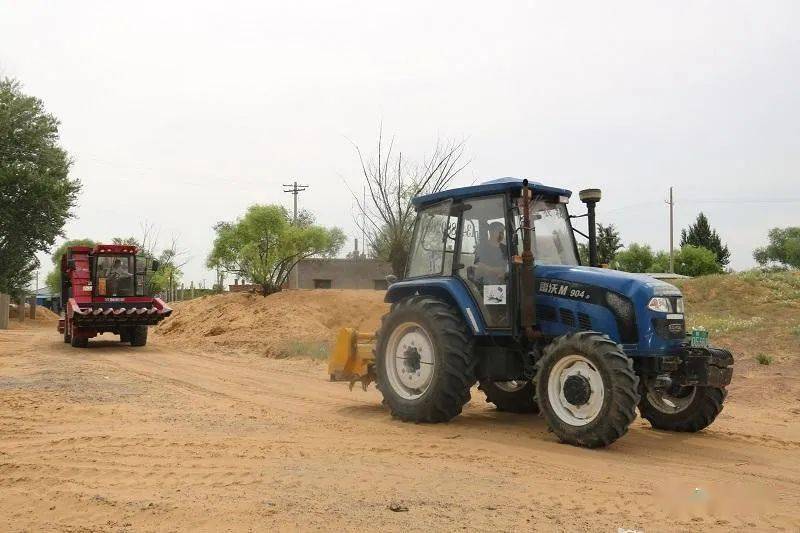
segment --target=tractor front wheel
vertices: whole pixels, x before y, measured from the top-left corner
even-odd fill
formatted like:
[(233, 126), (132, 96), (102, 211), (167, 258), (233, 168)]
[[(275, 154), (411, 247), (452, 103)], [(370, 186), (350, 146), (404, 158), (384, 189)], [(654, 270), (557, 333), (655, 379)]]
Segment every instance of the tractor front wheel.
[(478, 388), (484, 392), (486, 396), (486, 401), (495, 405), (498, 411), (502, 411), (514, 413), (538, 413), (538, 406), (535, 395), (535, 387), (532, 381), (494, 381), (482, 380), (479, 384)]
[(656, 389), (648, 385), (642, 396), (639, 408), (642, 417), (648, 420), (653, 428), (663, 430), (681, 432), (697, 432), (709, 426), (722, 411), (727, 392), (725, 388), (689, 386), (683, 387), (675, 385), (666, 389)]
[(378, 332), (375, 352), (377, 385), (393, 416), (405, 421), (424, 422), (445, 422), (458, 415), (470, 398), (470, 389), (475, 381), (475, 360), (473, 354), (471, 335), (459, 312), (444, 302), (428, 296), (412, 296), (398, 302), (382, 320), (382, 324)]
[(561, 441), (569, 444), (594, 448), (609, 445), (627, 432), (629, 426), (636, 416), (636, 407), (639, 402), (638, 386), (639, 380), (634, 372), (632, 360), (626, 356), (621, 347), (607, 336), (597, 332), (583, 331), (556, 338), (545, 348), (543, 357), (538, 361), (536, 381), (539, 406), (550, 428)]

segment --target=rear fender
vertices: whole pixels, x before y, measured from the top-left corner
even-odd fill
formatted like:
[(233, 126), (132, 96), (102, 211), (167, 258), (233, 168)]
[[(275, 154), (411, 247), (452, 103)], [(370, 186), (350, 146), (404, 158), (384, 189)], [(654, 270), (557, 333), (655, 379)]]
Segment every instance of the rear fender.
[(465, 322), (470, 328), (474, 335), (486, 335), (486, 326), (479, 307), (467, 288), (461, 280), (451, 277), (442, 277), (440, 278), (423, 278), (401, 281), (392, 284), (387, 291), (384, 301), (388, 303), (395, 303), (412, 295), (428, 295), (446, 302), (461, 312)]

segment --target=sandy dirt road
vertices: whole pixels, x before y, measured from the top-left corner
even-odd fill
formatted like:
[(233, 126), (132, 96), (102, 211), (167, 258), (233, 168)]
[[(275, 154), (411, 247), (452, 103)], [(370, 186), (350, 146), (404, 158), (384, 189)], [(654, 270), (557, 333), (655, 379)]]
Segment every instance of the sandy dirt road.
[(485, 404), (477, 389), (463, 415), (447, 425), (414, 425), (391, 420), (374, 390), (349, 392), (345, 385), (327, 383), (324, 366), (309, 360), (292, 361), (183, 351), (155, 342), (139, 350), (108, 340), (94, 340), (87, 350), (72, 349), (49, 327), (0, 331), (0, 530), (134, 531), (149, 530), (456, 530), (617, 531), (618, 527), (648, 531), (800, 530), (800, 437), (794, 415), (771, 417), (768, 406), (736, 405), (734, 389), (731, 404), (712, 428), (696, 436), (656, 432), (637, 419), (628, 435), (607, 450), (586, 450), (558, 444), (539, 417), (498, 413)]

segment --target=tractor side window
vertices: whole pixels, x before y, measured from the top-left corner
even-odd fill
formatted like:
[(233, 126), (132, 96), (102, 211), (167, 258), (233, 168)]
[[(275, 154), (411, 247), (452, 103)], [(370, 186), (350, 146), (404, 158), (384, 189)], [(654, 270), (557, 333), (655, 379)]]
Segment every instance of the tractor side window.
[(464, 209), (458, 275), (464, 280), (478, 302), (488, 327), (509, 327), (509, 318), (507, 302), (507, 293), (509, 286), (509, 253), (504, 205), (506, 200), (501, 196), (495, 196), (470, 200), (468, 209)]
[(415, 277), (448, 274), (452, 272), (455, 241), (457, 234), (457, 217), (450, 214), (452, 201), (446, 201), (435, 205), (421, 211), (418, 216), (413, 239), (407, 277)]

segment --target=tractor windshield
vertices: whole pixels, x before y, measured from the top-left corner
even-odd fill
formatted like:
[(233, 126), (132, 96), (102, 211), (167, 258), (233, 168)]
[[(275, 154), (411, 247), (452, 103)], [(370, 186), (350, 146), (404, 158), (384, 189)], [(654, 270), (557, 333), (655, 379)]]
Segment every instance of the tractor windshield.
[(534, 227), (533, 253), (536, 264), (570, 265), (579, 265), (575, 250), (573, 233), (569, 221), (566, 205), (555, 201), (536, 198), (531, 207), (531, 214)]
[(96, 293), (99, 296), (110, 297), (123, 297), (135, 295), (134, 281), (134, 259), (132, 255), (103, 255), (97, 257), (95, 266), (96, 286)]

